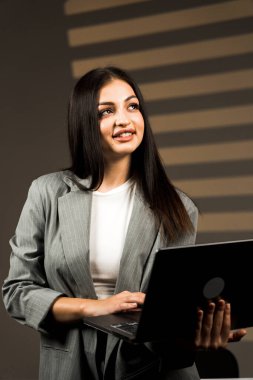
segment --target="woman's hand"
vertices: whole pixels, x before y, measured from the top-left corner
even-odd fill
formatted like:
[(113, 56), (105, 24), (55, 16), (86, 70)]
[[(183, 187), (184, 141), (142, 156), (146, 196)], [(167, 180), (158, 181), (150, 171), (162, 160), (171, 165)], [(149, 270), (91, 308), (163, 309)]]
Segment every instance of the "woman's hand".
[(110, 314), (120, 312), (132, 311), (138, 308), (138, 306), (144, 304), (145, 294), (141, 292), (134, 292), (124, 291), (104, 299), (94, 300), (89, 299), (85, 300), (83, 311), (83, 316), (96, 316)]
[(230, 304), (226, 303), (222, 299), (217, 302), (217, 304), (210, 302), (206, 311), (200, 310), (198, 312), (198, 316), (196, 332), (194, 344), (196, 348), (205, 348), (203, 349), (211, 348), (216, 349), (220, 347), (225, 347), (229, 341), (230, 342), (239, 341), (242, 337), (246, 335), (247, 331), (245, 329), (241, 329), (234, 331), (231, 330), (231, 311)]
[(144, 304), (145, 294), (141, 292), (134, 292), (124, 291), (104, 299), (86, 299), (78, 298), (60, 297), (56, 299), (51, 308), (51, 311), (53, 315), (55, 320), (61, 322), (72, 322), (81, 319), (85, 316), (97, 316), (109, 314), (119, 312), (131, 311), (135, 311), (138, 307), (138, 306)]

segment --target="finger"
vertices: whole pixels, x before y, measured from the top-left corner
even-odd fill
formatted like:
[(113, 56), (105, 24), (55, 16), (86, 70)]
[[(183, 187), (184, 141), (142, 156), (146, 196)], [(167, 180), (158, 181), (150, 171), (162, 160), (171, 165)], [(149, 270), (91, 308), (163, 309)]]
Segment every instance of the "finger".
[(139, 304), (143, 304), (144, 302), (144, 298), (142, 293), (131, 293), (131, 294), (126, 296), (125, 298), (125, 302), (134, 302)]
[(135, 302), (129, 303), (131, 302), (124, 302), (120, 304), (120, 311), (125, 311), (137, 308), (137, 303)]
[(139, 304), (143, 304), (145, 300), (145, 295), (146, 297), (145, 293), (140, 292), (136, 292), (132, 294), (134, 295), (136, 300)]
[(224, 345), (226, 345), (229, 339), (230, 332), (231, 328), (231, 306), (228, 302), (225, 306), (224, 312), (223, 323), (221, 333), (221, 339)]
[(204, 348), (208, 348), (210, 345), (211, 337), (211, 333), (213, 325), (213, 321), (215, 308), (215, 304), (212, 302), (211, 301), (208, 305), (207, 311), (204, 314), (203, 323), (202, 321), (201, 340), (201, 346)]
[(225, 332), (224, 325), (225, 305), (225, 301), (223, 300), (219, 300), (215, 308), (215, 311), (213, 319), (213, 324), (211, 334), (211, 340), (210, 344), (212, 348), (218, 348), (222, 341), (222, 345), (223, 343), (223, 338), (225, 342), (227, 340), (229, 331), (226, 331), (226, 335)]
[(197, 312), (197, 320), (195, 334), (194, 344), (197, 349), (200, 345), (201, 341), (201, 332), (202, 328), (203, 314), (204, 316), (203, 310), (200, 310), (200, 308)]
[(237, 342), (239, 341), (247, 334), (247, 330), (243, 329), (239, 329), (239, 330), (232, 331), (230, 332), (228, 342)]
[(145, 299), (145, 293), (139, 292), (122, 291), (122, 292), (117, 294), (111, 297), (117, 297), (115, 298), (125, 300), (130, 302), (132, 301), (137, 302), (141, 302), (143, 303)]

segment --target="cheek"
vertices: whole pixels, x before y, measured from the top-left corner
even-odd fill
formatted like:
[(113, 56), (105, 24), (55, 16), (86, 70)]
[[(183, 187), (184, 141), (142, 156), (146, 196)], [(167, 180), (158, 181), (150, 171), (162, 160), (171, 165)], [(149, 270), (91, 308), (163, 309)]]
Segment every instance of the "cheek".
[(144, 130), (144, 120), (142, 116), (141, 115), (136, 119), (135, 123), (137, 126), (140, 132), (141, 130), (143, 134)]
[(111, 129), (109, 127), (107, 122), (106, 124), (106, 120), (103, 120), (100, 124), (100, 133), (102, 138), (106, 138), (107, 136), (111, 136)]
[(112, 137), (112, 131), (110, 126), (108, 126), (106, 122), (102, 122), (104, 123), (100, 123), (100, 133), (102, 146), (105, 150), (109, 147), (111, 147), (114, 143), (114, 141)]

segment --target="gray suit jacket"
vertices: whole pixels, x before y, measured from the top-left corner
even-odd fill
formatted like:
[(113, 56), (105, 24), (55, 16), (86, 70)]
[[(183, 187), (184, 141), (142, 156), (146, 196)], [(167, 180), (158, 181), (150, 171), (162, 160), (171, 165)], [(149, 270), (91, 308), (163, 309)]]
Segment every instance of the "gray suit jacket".
[[(69, 171), (64, 171), (43, 176), (34, 181), (31, 186), (17, 226), (16, 232), (10, 242), (12, 249), (9, 274), (3, 285), (3, 297), (6, 308), (10, 315), (21, 323), (38, 330), (41, 334), (40, 380), (65, 380), (98, 379), (98, 370), (97, 359), (99, 351), (97, 343), (100, 338), (98, 333), (80, 323), (66, 325), (54, 324), (49, 312), (51, 306), (55, 299), (61, 295), (73, 297), (96, 298), (96, 295), (90, 271), (89, 258), (89, 234), (91, 203), (91, 193), (80, 190), (73, 180)], [(159, 247), (170, 245), (169, 241), (163, 240), (149, 208), (145, 203), (140, 193), (136, 191), (134, 204), (121, 261), (115, 293), (123, 290), (136, 291), (145, 291), (148, 281), (155, 251)], [(108, 336), (105, 362), (104, 379), (142, 379), (157, 378), (157, 371), (161, 364), (160, 356), (149, 344), (132, 346), (112, 336)], [(169, 368), (164, 378), (198, 379), (198, 375), (194, 367), (177, 370), (169, 355), (167, 362)], [(196, 227), (198, 211), (192, 201), (184, 194), (179, 192), (194, 225)], [(195, 234), (182, 237), (176, 244), (192, 244), (195, 240)], [(76, 179), (85, 185), (85, 180)]]

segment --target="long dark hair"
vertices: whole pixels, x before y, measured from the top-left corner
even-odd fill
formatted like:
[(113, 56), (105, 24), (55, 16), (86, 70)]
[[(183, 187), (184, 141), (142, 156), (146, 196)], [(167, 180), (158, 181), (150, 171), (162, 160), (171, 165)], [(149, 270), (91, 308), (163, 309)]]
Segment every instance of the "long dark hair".
[(70, 97), (68, 111), (68, 135), (69, 145), (72, 163), (70, 169), (72, 172), (80, 178), (85, 178), (90, 177), (91, 181), (90, 187), (86, 190), (95, 190), (101, 185), (104, 175), (104, 160), (100, 134), (98, 112), (97, 108), (99, 92), (102, 87), (113, 79), (119, 79), (124, 81), (129, 84), (132, 88), (139, 101), (140, 111), (143, 117), (145, 126), (143, 140), (137, 149), (132, 153), (131, 166), (131, 174), (142, 192), (146, 201), (152, 210), (158, 223), (162, 223), (163, 229), (166, 235), (173, 241), (185, 233), (192, 231), (193, 227), (191, 221), (182, 201), (177, 191), (170, 181), (167, 176), (161, 160), (159, 154), (149, 122), (142, 94), (137, 84), (126, 72), (119, 68), (110, 66), (111, 67), (97, 68), (90, 71), (80, 78), (76, 84)]

